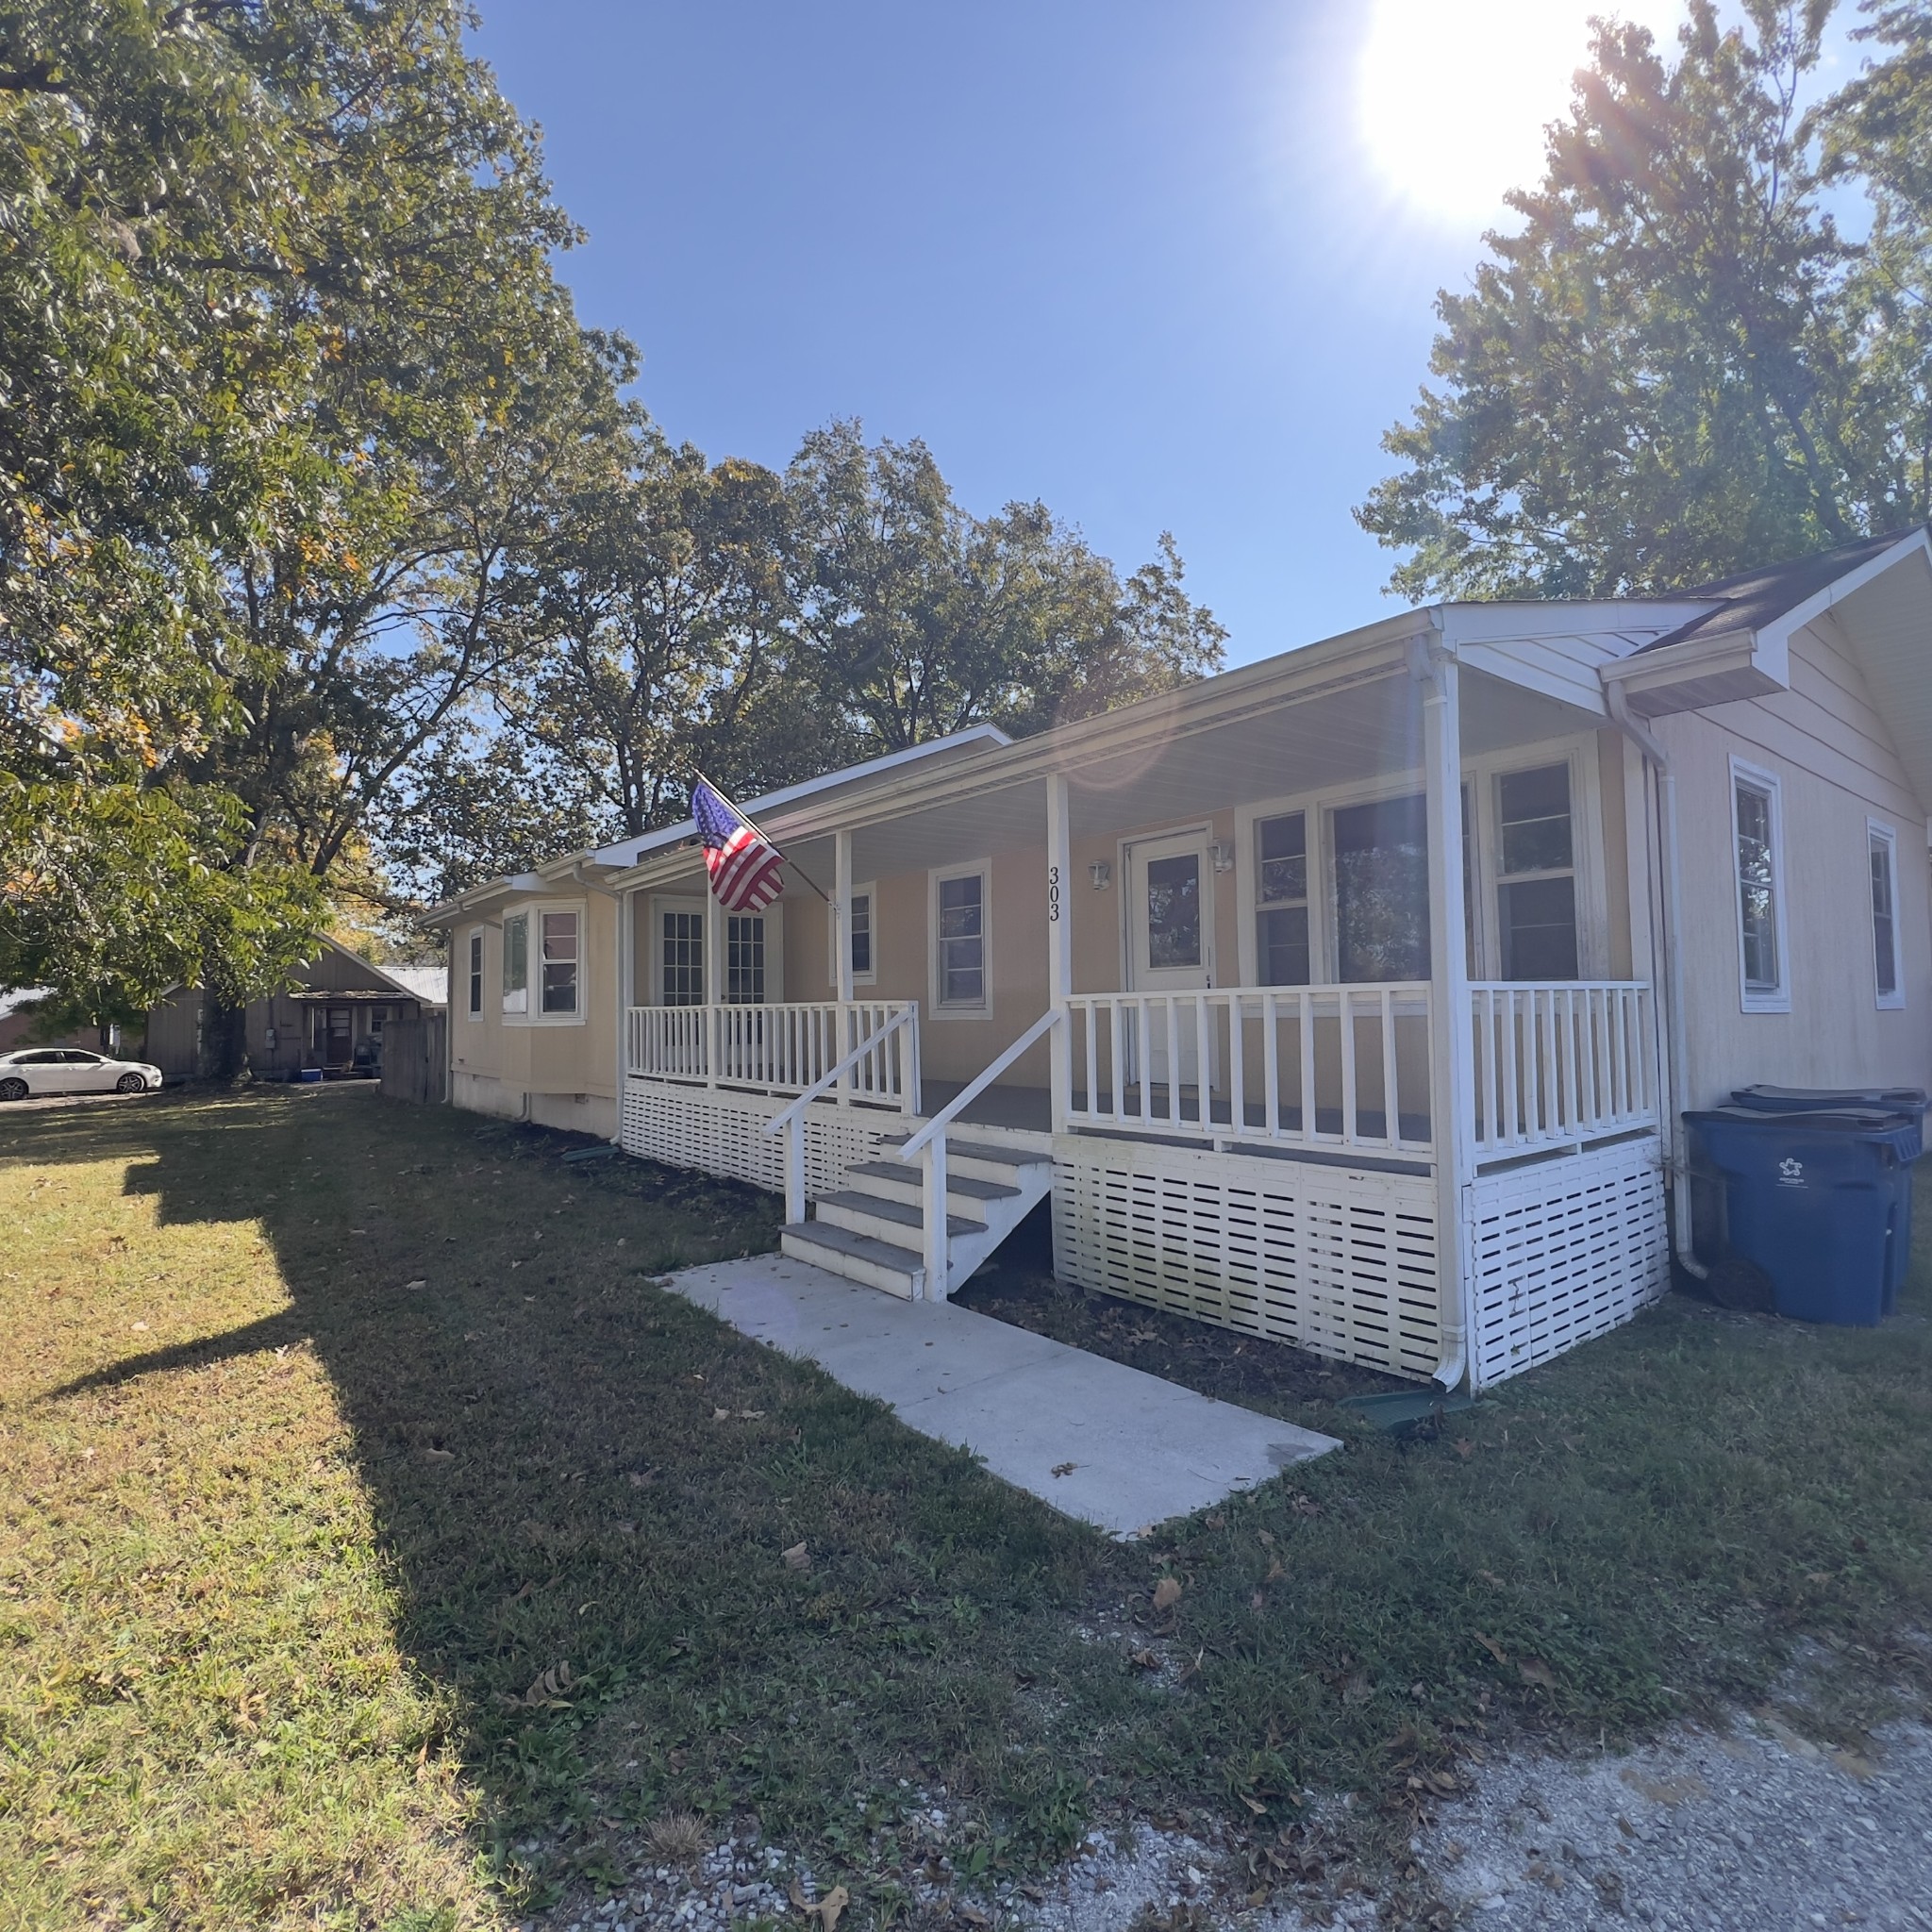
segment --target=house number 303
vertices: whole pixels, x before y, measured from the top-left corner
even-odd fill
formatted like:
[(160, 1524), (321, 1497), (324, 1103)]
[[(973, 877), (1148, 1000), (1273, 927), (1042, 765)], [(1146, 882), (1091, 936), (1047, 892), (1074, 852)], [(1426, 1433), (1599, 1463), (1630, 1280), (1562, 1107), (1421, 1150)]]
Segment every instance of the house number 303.
[(1060, 868), (1057, 865), (1050, 865), (1048, 872), (1048, 913), (1049, 923), (1058, 923), (1060, 917), (1061, 887)]

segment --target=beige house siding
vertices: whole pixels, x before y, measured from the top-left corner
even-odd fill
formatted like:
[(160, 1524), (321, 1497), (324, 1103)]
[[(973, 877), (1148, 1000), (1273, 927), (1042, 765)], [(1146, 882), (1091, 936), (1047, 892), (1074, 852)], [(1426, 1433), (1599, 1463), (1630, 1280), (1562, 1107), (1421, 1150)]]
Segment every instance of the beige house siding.
[[(450, 1045), (452, 1103), (464, 1108), (607, 1136), (616, 1133), (617, 988), (614, 977), (617, 954), (617, 902), (606, 892), (563, 889), (552, 893), (513, 895), (450, 927)], [(582, 913), (577, 1016), (572, 1020), (514, 1021), (502, 1011), (502, 927), (504, 917), (524, 909), (579, 909)], [(483, 939), (483, 995), (481, 1015), (470, 1015), (468, 984), (470, 934), (480, 929)]]
[[(1824, 618), (1792, 639), (1790, 691), (1657, 721), (1657, 729), (1677, 774), (1688, 1058), (1684, 1107), (1708, 1106), (1744, 1083), (1932, 1085), (1932, 898), (1928, 891), (1925, 808), (1914, 795), (1855, 663)], [(1790, 1012), (1745, 1011), (1741, 1001), (1729, 763), (1733, 756), (1777, 777), (1782, 796), (1785, 947)], [(1896, 830), (1903, 1008), (1879, 1010), (1872, 956), (1867, 819), (1877, 819)]]

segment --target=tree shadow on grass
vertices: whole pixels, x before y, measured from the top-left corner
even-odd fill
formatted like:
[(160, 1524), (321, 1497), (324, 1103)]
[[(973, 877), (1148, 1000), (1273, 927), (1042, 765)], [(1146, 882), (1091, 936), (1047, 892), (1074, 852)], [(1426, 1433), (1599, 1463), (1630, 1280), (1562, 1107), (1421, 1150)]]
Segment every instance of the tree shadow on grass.
[(552, 1137), (363, 1093), (270, 1091), (125, 1116), (45, 1117), (0, 1141), (0, 1159), (128, 1162), (126, 1191), (152, 1196), (164, 1225), (257, 1221), (272, 1248), (291, 1306), (243, 1325), (113, 1360), (42, 1398), (51, 1402), (306, 1341), (326, 1370), (398, 1591), (401, 1652), (456, 1698), (462, 1734), (448, 1740), (482, 1798), (481, 1851), (530, 1897), (571, 1872), (614, 1875), (630, 1863), (629, 1833), (669, 1807), (761, 1814), (768, 1828), (855, 1862), (919, 1787), (936, 1784), (1046, 1841), (1075, 1836), (1084, 1814), (1071, 1741), (1108, 1718), (1108, 1698), (1043, 1696), (1082, 1674), (1064, 1614), (1110, 1559), (1103, 1544), (803, 1365), (760, 1349), (654, 1283), (664, 1269), (774, 1246), (778, 1215), (768, 1196), (624, 1159), (566, 1168)]

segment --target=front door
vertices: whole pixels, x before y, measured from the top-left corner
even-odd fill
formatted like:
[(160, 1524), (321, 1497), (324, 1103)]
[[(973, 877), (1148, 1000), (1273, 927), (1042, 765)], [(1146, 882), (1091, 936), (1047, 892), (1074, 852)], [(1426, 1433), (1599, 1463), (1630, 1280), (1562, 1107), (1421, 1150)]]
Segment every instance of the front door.
[[(1204, 828), (1132, 843), (1125, 854), (1128, 980), (1131, 991), (1157, 994), (1206, 990), (1214, 983), (1211, 840)], [(1143, 1034), (1147, 1078), (1157, 1087), (1200, 1088), (1201, 1080), (1196, 1005), (1191, 1001), (1171, 1008), (1149, 1006)], [(1138, 1077), (1140, 1044), (1136, 1042), (1129, 1076)], [(1211, 1084), (1213, 1035), (1209, 1028)], [(1155, 1101), (1153, 1111), (1164, 1111), (1163, 1103)]]

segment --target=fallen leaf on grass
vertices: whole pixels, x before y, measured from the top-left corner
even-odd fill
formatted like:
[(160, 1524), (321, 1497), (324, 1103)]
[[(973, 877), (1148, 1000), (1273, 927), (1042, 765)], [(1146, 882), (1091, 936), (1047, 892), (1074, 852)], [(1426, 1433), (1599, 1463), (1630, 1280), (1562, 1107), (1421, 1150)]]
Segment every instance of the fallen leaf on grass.
[(1472, 1633), (1475, 1639), (1494, 1658), (1499, 1664), (1507, 1665), (1509, 1658), (1500, 1644), (1479, 1630)]
[(1294, 1513), (1309, 1518), (1316, 1518), (1323, 1514), (1322, 1507), (1311, 1498), (1301, 1492), (1292, 1492), (1288, 1499), (1290, 1507)]
[(658, 1471), (655, 1468), (641, 1472), (630, 1472), (626, 1479), (633, 1488), (643, 1488), (655, 1482)]
[(1161, 1669), (1162, 1658), (1150, 1648), (1143, 1647), (1130, 1653), (1129, 1661), (1138, 1668), (1152, 1671)]
[(974, 1926), (982, 1927), (990, 1925), (991, 1922), (990, 1916), (982, 1910), (970, 1905), (961, 1904), (956, 1908), (959, 1917)]
[(1286, 1574), (1284, 1566), (1278, 1558), (1272, 1561), (1263, 1582), (1274, 1582), (1282, 1579)]
[(798, 1881), (794, 1878), (791, 1883), (789, 1893), (791, 1904), (808, 1918), (818, 1918), (822, 1932), (833, 1932), (850, 1902), (850, 1892), (843, 1885), (834, 1887), (823, 1900), (813, 1903), (805, 1897)]
[(1478, 1570), (1478, 1574), (1481, 1578), (1494, 1587), (1501, 1588), (1506, 1587), (1504, 1579), (1487, 1569)]
[(724, 1407), (713, 1407), (713, 1422), (722, 1422), (730, 1418), (730, 1411)]
[(528, 1598), (534, 1593), (535, 1589), (534, 1580), (526, 1580), (516, 1592), (503, 1600), (503, 1608)]
[(409, 1279), (405, 1285), (406, 1290), (421, 1290), (427, 1287), (426, 1278), (420, 1278)]
[(764, 1418), (766, 1411), (757, 1409), (745, 1408), (736, 1412), (739, 1419), (756, 1420)]
[(1556, 1687), (1556, 1680), (1550, 1667), (1540, 1659), (1532, 1657), (1520, 1660), (1517, 1667), (1524, 1682), (1554, 1690)]
[(782, 1560), (787, 1568), (800, 1573), (809, 1569), (810, 1559), (808, 1541), (802, 1541), (786, 1549), (781, 1553)]
[(1078, 1465), (1071, 1461), (1054, 1465), (1050, 1473), (1056, 1479), (1073, 1474)]
[(1174, 1577), (1162, 1577), (1154, 1590), (1152, 1600), (1154, 1609), (1158, 1612), (1166, 1612), (1178, 1603), (1183, 1593), (1181, 1585)]
[(1454, 1439), (1453, 1445), (1457, 1454), (1466, 1460), (1474, 1454), (1475, 1443), (1471, 1439)]
[(569, 1693), (574, 1686), (574, 1677), (567, 1660), (547, 1668), (537, 1676), (522, 1697), (499, 1693), (501, 1702), (509, 1707), (534, 1709), (567, 1706)]
[(454, 1452), (431, 1447), (425, 1450), (425, 1455), (427, 1459), (438, 1461), (454, 1459)]

